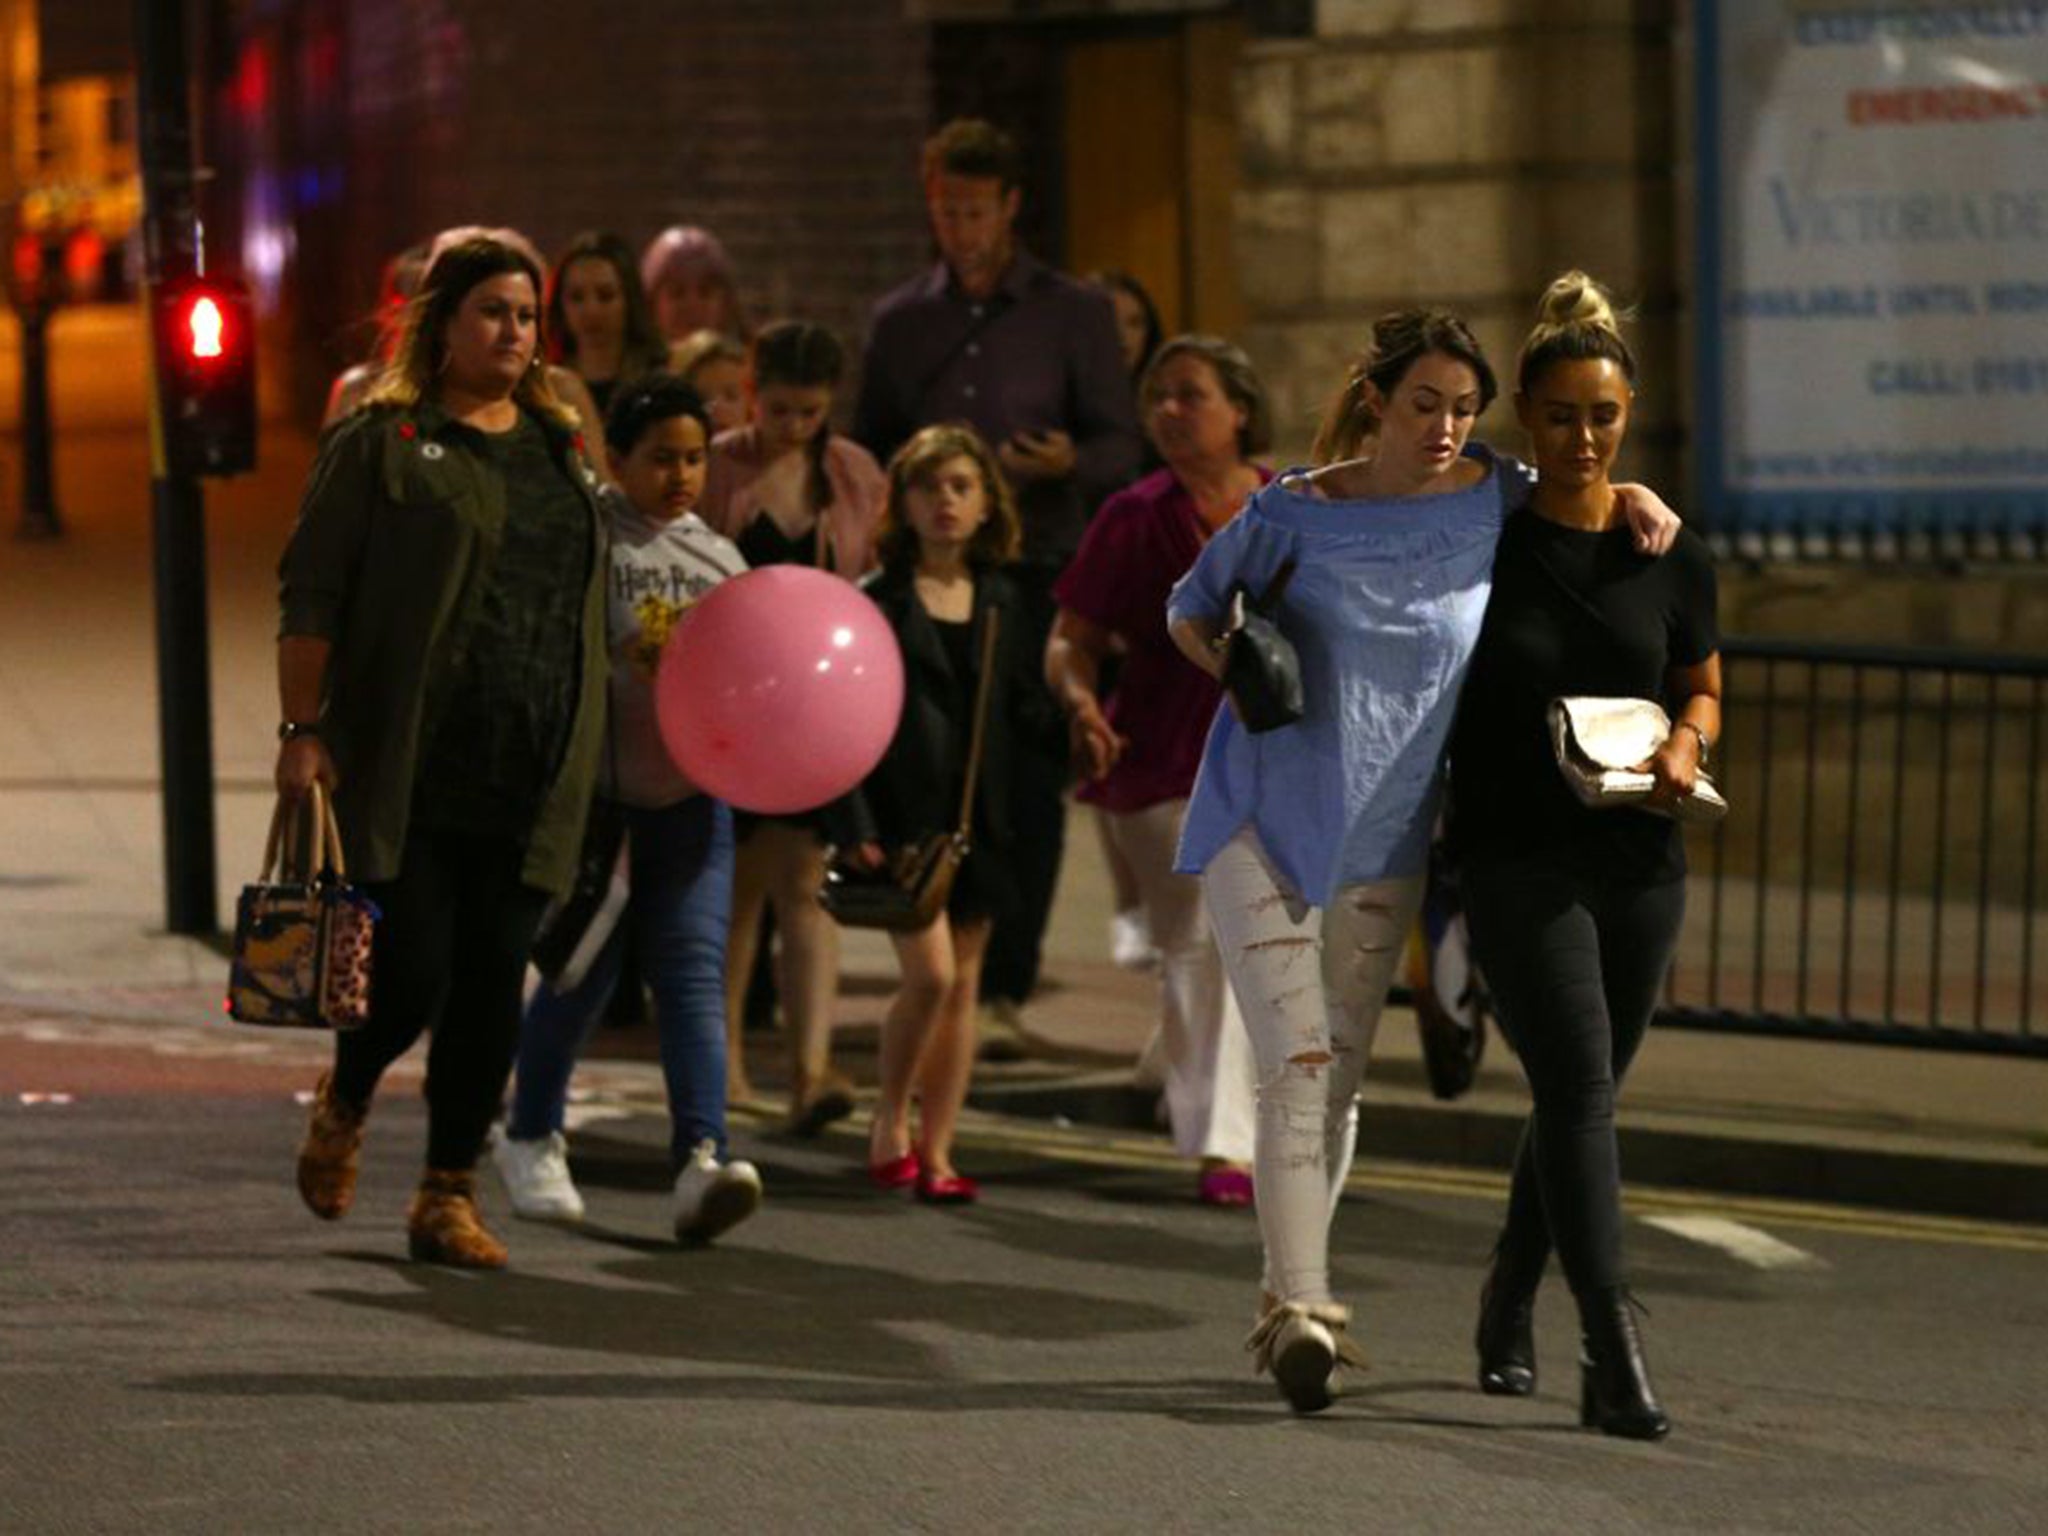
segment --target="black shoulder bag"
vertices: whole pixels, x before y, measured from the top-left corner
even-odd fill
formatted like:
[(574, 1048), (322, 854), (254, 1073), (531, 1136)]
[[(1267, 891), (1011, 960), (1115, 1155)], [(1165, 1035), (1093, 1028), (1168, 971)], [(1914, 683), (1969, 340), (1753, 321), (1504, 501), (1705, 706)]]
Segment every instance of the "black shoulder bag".
[(841, 926), (913, 932), (929, 926), (945, 909), (956, 875), (969, 850), (973, 806), (995, 663), (999, 610), (991, 605), (986, 611), (968, 760), (958, 821), (954, 829), (932, 833), (890, 851), (880, 869), (869, 871), (835, 858), (827, 870), (818, 900)]
[(1223, 655), (1222, 681), (1243, 726), (1249, 733), (1264, 733), (1301, 720), (1306, 709), (1298, 654), (1276, 623), (1280, 603), (1297, 566), (1291, 556), (1282, 563), (1262, 594), (1254, 600), (1241, 582), (1232, 592), (1229, 623), (1216, 642)]

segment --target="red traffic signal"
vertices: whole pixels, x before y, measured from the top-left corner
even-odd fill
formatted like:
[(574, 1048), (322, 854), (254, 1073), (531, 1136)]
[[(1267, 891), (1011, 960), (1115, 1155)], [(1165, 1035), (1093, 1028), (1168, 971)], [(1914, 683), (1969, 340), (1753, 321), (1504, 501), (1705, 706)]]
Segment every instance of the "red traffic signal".
[(185, 314), (191, 355), (194, 359), (218, 358), (224, 355), (223, 338), (225, 323), (218, 301), (210, 294), (201, 294), (190, 300)]
[(154, 296), (153, 313), (165, 473), (175, 476), (230, 475), (254, 468), (256, 441), (255, 340), (252, 306), (244, 284), (211, 277), (182, 279), (165, 285)]

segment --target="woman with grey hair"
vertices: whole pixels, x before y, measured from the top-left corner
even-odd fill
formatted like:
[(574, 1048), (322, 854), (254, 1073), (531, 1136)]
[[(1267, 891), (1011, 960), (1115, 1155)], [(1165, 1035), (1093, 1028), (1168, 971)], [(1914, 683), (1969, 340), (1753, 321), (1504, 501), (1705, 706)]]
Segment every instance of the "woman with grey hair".
[[(1110, 839), (1135, 874), (1160, 963), (1166, 1101), (1177, 1148), (1201, 1163), (1198, 1194), (1206, 1204), (1249, 1206), (1254, 1128), (1254, 1075), (1248, 1037), (1240, 1024), (1202, 905), (1199, 883), (1173, 871), (1174, 851), (1211, 720), (1222, 695), (1218, 683), (1179, 654), (1160, 619), (1167, 593), (1209, 540), (1269, 477), (1250, 457), (1269, 446), (1270, 416), (1263, 388), (1243, 350), (1219, 338), (1181, 334), (1161, 346), (1141, 379), (1140, 405), (1150, 438), (1166, 465), (1105, 502), (1054, 590), (1059, 609), (1046, 652), (1047, 682), (1068, 713), (1082, 800), (1106, 813)], [(1105, 698), (1098, 689), (1104, 662), (1114, 655), (1122, 661), (1116, 682)]]

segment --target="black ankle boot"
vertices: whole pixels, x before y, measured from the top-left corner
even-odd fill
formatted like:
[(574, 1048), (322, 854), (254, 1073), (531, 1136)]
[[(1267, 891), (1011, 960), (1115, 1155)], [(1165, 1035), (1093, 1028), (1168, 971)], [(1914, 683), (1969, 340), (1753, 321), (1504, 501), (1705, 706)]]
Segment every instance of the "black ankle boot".
[(1671, 1423), (1654, 1396), (1632, 1310), (1635, 1304), (1625, 1289), (1617, 1288), (1599, 1293), (1581, 1306), (1583, 1330), (1581, 1424), (1609, 1435), (1644, 1440), (1659, 1440), (1670, 1432)]
[(1478, 1382), (1483, 1392), (1490, 1395), (1529, 1396), (1536, 1387), (1536, 1363), (1533, 1338), (1533, 1309), (1537, 1285), (1509, 1274), (1496, 1248), (1493, 1265), (1482, 1291), (1475, 1340), (1478, 1361)]

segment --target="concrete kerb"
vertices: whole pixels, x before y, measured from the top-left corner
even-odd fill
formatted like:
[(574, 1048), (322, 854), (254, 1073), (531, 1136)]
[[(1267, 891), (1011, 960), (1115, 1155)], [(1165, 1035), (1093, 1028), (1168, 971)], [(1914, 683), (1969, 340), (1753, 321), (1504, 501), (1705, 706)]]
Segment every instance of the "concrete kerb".
[[(2007, 1138), (1964, 1141), (1893, 1130), (1791, 1124), (1630, 1108), (1624, 1098), (1620, 1128), (1622, 1167), (1631, 1185), (2035, 1224), (2048, 1219), (2048, 1149)], [(1368, 1079), (1360, 1121), (1360, 1157), (1370, 1160), (1505, 1172), (1512, 1162), (1523, 1124), (1524, 1104), (1494, 1076), (1467, 1098), (1446, 1104), (1430, 1097), (1418, 1062), (1390, 1052)], [(1134, 1086), (1127, 1066), (1106, 1066), (1106, 1054), (1072, 1051), (981, 1071), (968, 1103), (979, 1112), (1024, 1121), (1059, 1121), (1107, 1132), (1161, 1135), (1157, 1092)], [(65, 1019), (123, 1025), (207, 1026), (220, 1019), (210, 989), (140, 987), (0, 988), (0, 1007)], [(870, 1055), (872, 1026), (864, 1021), (835, 1031), (856, 1058)]]
[[(1910, 1136), (1818, 1135), (1782, 1127), (1760, 1134), (1731, 1122), (1630, 1112), (1624, 1103), (1619, 1129), (1622, 1168), (1629, 1184), (1786, 1200), (1813, 1201), (1929, 1214), (2037, 1223), (2048, 1219), (2048, 1154), (1974, 1149)], [(1519, 1105), (1434, 1101), (1421, 1086), (1369, 1081), (1360, 1118), (1360, 1157), (1504, 1172), (1512, 1165), (1525, 1114)], [(970, 1106), (992, 1113), (1138, 1132), (1157, 1130), (1157, 1094), (1131, 1085), (1128, 1072), (1083, 1071), (1061, 1080), (980, 1084), (970, 1096)]]

